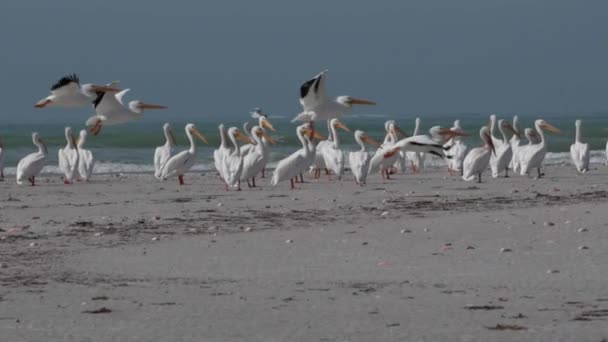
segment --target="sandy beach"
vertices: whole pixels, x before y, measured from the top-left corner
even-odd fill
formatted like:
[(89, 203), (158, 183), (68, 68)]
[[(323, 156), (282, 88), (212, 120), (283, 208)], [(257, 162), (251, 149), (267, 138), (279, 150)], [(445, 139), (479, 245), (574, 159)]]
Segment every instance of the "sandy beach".
[(550, 166), (542, 180), (521, 177), (490, 179), (488, 171), (482, 184), (464, 182), (458, 177), (449, 177), (443, 168), (420, 175), (395, 175), (393, 180), (383, 182), (377, 174), (370, 177), (365, 188), (356, 187), (349, 173), (342, 181), (309, 181), (290, 192), (288, 182), (270, 188), (268, 178), (258, 180), (259, 188), (226, 192), (215, 173), (188, 173), (185, 186), (179, 187), (176, 180), (158, 182), (149, 174), (99, 175), (90, 184), (63, 185), (58, 176), (39, 178), (39, 187), (17, 186), (12, 177), (0, 183), (0, 332), (1, 341), (499, 341), (605, 341), (608, 337), (608, 168), (596, 166), (586, 175), (577, 175), (571, 166)]

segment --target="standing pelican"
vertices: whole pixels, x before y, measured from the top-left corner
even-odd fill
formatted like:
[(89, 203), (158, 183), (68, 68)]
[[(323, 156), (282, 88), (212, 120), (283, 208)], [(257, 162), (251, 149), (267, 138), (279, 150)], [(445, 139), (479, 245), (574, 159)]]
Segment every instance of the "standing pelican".
[(87, 131), (83, 129), (79, 132), (79, 137), (77, 141), (77, 145), (79, 158), (78, 167), (78, 172), (81, 178), (85, 181), (89, 181), (92, 175), (94, 167), (95, 159), (91, 151), (83, 147), (85, 143), (87, 135)]
[(128, 122), (142, 118), (144, 109), (166, 109), (166, 106), (145, 103), (138, 100), (130, 101), (126, 106), (123, 102), (123, 96), (131, 89), (126, 89), (114, 94), (107, 94), (103, 92), (99, 92), (93, 103), (94, 105), (96, 114), (85, 121), (87, 126), (92, 126), (90, 129), (95, 136), (101, 131), (103, 125), (114, 125)]
[[(463, 172), (463, 162), (467, 153), (468, 148), (460, 136), (454, 136), (443, 146), (450, 149), (445, 153), (452, 158), (448, 160), (448, 170), (450, 174), (454, 171), (458, 172), (461, 176)], [(453, 126), (450, 130), (465, 133), (462, 129), (460, 124), (460, 120), (455, 120)]]
[(226, 130), (224, 125), (221, 123), (218, 127), (221, 141), (218, 149), (214, 150), (213, 157), (214, 155), (214, 163), (215, 167), (219, 174), (221, 179), (225, 182), (223, 173), (224, 161), (225, 156), (229, 154), (232, 150), (228, 144), (226, 134)]
[(349, 162), (350, 168), (353, 174), (355, 181), (358, 185), (362, 186), (366, 184), (366, 178), (368, 173), (370, 160), (371, 160), (371, 155), (366, 146), (365, 143), (378, 147), (380, 145), (361, 130), (357, 130), (354, 134), (355, 139), (361, 148), (359, 151), (355, 151), (349, 152)]
[(581, 120), (576, 120), (575, 123), (576, 130), (575, 141), (570, 147), (570, 151), (573, 163), (579, 173), (584, 173), (588, 171), (589, 162), (590, 158), (590, 154), (589, 145), (581, 142), (582, 133), (581, 130)]
[(294, 178), (295, 178), (309, 167), (312, 162), (314, 144), (311, 143), (312, 135), (317, 134), (311, 127), (311, 123), (304, 123), (296, 128), (296, 134), (302, 145), (302, 148), (294, 152), (290, 155), (278, 162), (273, 174), (271, 181), (272, 186), (276, 186), (279, 182), (290, 179), (291, 189), (295, 189)]
[(483, 146), (471, 149), (464, 159), (463, 166), (463, 173), (462, 178), (466, 181), (473, 181), (477, 175), (478, 183), (481, 183), (481, 175), (487, 168), (492, 154), (495, 153), (494, 145), (490, 131), (487, 126), (483, 126), (480, 130), (480, 135), (481, 139), (484, 144)]
[(226, 190), (228, 190), (228, 186), (235, 187), (240, 191), (241, 190), (240, 185), (241, 176), (243, 168), (243, 155), (241, 152), (241, 148), (238, 139), (246, 143), (252, 143), (252, 141), (235, 127), (232, 127), (228, 129), (227, 135), (232, 145), (231, 151), (223, 158), (222, 170), (221, 174), (226, 184)]
[(196, 145), (194, 141), (194, 135), (206, 144), (208, 144), (206, 139), (195, 126), (194, 124), (190, 123), (185, 126), (185, 132), (190, 144), (190, 148), (174, 155), (168, 159), (164, 165), (163, 165), (161, 173), (161, 179), (166, 179), (174, 175), (178, 175), (179, 183), (180, 185), (184, 185), (184, 173), (188, 171), (194, 164), (196, 160)]
[(176, 145), (176, 140), (171, 127), (169, 123), (165, 123), (163, 126), (163, 131), (166, 141), (164, 145), (156, 147), (154, 155), (154, 165), (155, 171), (154, 176), (159, 179), (161, 179), (162, 169), (164, 164), (170, 159), (174, 152), (174, 149)]
[(65, 127), (65, 137), (67, 142), (66, 146), (58, 151), (58, 155), (59, 169), (63, 172), (64, 176), (64, 184), (71, 184), (77, 179), (78, 173), (79, 155), (75, 138), (70, 127)]
[(37, 102), (35, 106), (37, 108), (43, 108), (47, 106), (70, 107), (80, 107), (88, 105), (96, 98), (97, 93), (114, 92), (120, 91), (112, 85), (102, 86), (103, 85), (88, 84), (80, 85), (80, 80), (76, 74), (72, 74), (63, 77), (51, 87), (51, 95)]
[[(405, 152), (406, 158), (410, 161), (412, 168), (412, 173), (421, 173), (424, 168), (424, 163), (425, 155), (422, 153), (411, 151)], [(416, 136), (420, 135), (421, 125), (421, 120), (417, 117), (415, 120), (415, 127), (412, 136)]]
[(304, 110), (291, 121), (308, 121), (329, 120), (340, 116), (349, 112), (354, 104), (366, 105), (374, 105), (375, 102), (367, 100), (359, 99), (349, 96), (340, 96), (335, 99), (328, 98), (326, 91), (326, 75), (327, 71), (323, 71), (300, 86), (300, 102)]
[(5, 151), (3, 143), (1, 137), (0, 138), (0, 181), (4, 180), (4, 167)]
[(498, 121), (498, 127), (500, 132), (502, 136), (502, 140), (492, 140), (495, 145), (495, 155), (491, 157), (490, 164), (492, 172), (492, 177), (496, 179), (503, 170), (505, 173), (505, 177), (508, 177), (508, 168), (512, 158), (513, 154), (511, 144), (507, 136), (507, 132), (517, 135), (518, 134), (508, 122), (502, 119)]
[(337, 127), (350, 133), (350, 129), (347, 127), (336, 118), (330, 120), (330, 128), (333, 139), (330, 143), (324, 145), (321, 149), (317, 148), (317, 153), (321, 153), (326, 167), (336, 175), (339, 181), (342, 177), (344, 170), (344, 153), (340, 147), (340, 139), (337, 131)]
[[(241, 146), (241, 154), (246, 155), (250, 150), (256, 146), (255, 140), (251, 134), (251, 130), (249, 122), (245, 122), (243, 125), (243, 129), (244, 129), (247, 136), (252, 143)], [(266, 115), (260, 115), (256, 118), (258, 118), (258, 126), (265, 131), (265, 128), (275, 132), (274, 126), (268, 120)], [(271, 142), (266, 138), (270, 136), (267, 134), (261, 137), (265, 140), (267, 148), (266, 151), (267, 157), (269, 157), (270, 153), (269, 143)], [(275, 141), (271, 139), (272, 143)]]
[[(266, 152), (267, 146), (273, 139), (266, 133), (264, 129), (259, 126), (254, 126), (251, 130), (250, 135), (256, 144), (248, 152), (243, 158), (243, 169), (240, 178), (241, 181), (245, 180), (250, 187), (255, 187), (255, 175), (264, 168), (268, 160)], [(253, 182), (250, 185), (249, 179)]]
[(368, 174), (372, 174), (378, 171), (380, 171), (382, 178), (390, 179), (390, 175), (389, 168), (396, 162), (398, 150), (395, 153), (387, 154), (398, 140), (397, 129), (396, 124), (394, 120), (389, 120), (385, 122), (386, 135), (383, 142), (372, 157), (369, 164)]
[(520, 175), (527, 175), (531, 169), (537, 168), (538, 178), (542, 177), (541, 169), (547, 150), (547, 146), (544, 134), (544, 130), (556, 133), (560, 133), (560, 130), (541, 119), (535, 121), (535, 127), (537, 132), (540, 137), (540, 142), (537, 144), (523, 146), (520, 151), (520, 158), (521, 166)]
[(510, 166), (513, 172), (517, 173), (520, 168), (520, 164), (519, 149), (522, 143), (521, 137), (521, 133), (518, 116), (516, 114), (513, 118), (513, 126), (512, 124), (513, 130), (518, 134), (513, 134), (510, 140), (510, 144), (512, 149), (512, 160)]
[(17, 184), (21, 185), (26, 178), (34, 187), (35, 183), (35, 178), (42, 170), (46, 163), (46, 158), (48, 151), (46, 146), (38, 133), (34, 132), (32, 136), (33, 143), (38, 147), (38, 151), (30, 154), (20, 160), (17, 166), (16, 179)]

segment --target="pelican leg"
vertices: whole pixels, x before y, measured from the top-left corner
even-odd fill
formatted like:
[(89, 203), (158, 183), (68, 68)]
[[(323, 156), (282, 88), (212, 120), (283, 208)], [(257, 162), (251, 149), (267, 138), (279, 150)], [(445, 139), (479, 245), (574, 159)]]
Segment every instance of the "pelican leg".
[(3, 171), (0, 171), (0, 180), (4, 180), (5, 176), (4, 178), (4, 174)]
[(301, 174), (300, 172), (300, 183), (304, 183), (303, 176), (302, 172)]
[(35, 176), (31, 176), (33, 177), (27, 178), (30, 180), (31, 184), (31, 186), (35, 186)]
[(262, 173), (261, 178), (265, 178), (265, 168), (266, 167), (262, 168)]
[(411, 160), (412, 172), (413, 173), (417, 173), (417, 168), (414, 162), (412, 161)]
[(391, 179), (390, 176), (389, 169), (385, 169), (386, 177), (386, 179), (390, 180)]
[(329, 168), (325, 168), (325, 173), (326, 175), (330, 175), (330, 173), (328, 169)]
[(384, 179), (385, 179), (385, 176), (384, 169), (381, 169), (381, 178)]
[(247, 181), (247, 184), (250, 189), (251, 187), (251, 185), (249, 179), (245, 180)]
[(252, 177), (252, 187), (256, 187), (255, 181), (255, 177)]
[(241, 183), (240, 180), (237, 182), (238, 188), (237, 186), (237, 191), (242, 191), (240, 184)]
[(226, 182), (225, 184), (225, 191), (228, 192), (229, 190), (228, 184)]
[(538, 169), (537, 167), (538, 178), (541, 178), (543, 175), (541, 172), (540, 166)]
[(184, 185), (184, 181), (183, 177), (184, 177), (183, 175), (179, 175), (178, 177), (179, 183), (180, 185)]
[(482, 183), (481, 177), (481, 173), (482, 172), (478, 173), (478, 183)]
[(294, 180), (292, 177), (290, 180), (291, 188), (291, 190), (294, 190), (295, 188)]
[(505, 178), (509, 178), (509, 173), (508, 175), (509, 168), (506, 168), (505, 171)]

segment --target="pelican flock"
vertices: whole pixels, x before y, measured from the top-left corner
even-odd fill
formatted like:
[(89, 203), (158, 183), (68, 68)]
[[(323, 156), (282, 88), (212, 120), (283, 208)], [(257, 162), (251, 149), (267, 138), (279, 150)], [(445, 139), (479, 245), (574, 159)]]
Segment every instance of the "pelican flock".
[[(362, 186), (366, 184), (368, 175), (379, 171), (384, 181), (390, 181), (390, 175), (397, 170), (404, 172), (408, 164), (414, 173), (421, 173), (428, 158), (444, 159), (450, 174), (459, 173), (464, 180), (481, 182), (483, 173), (489, 168), (494, 179), (503, 174), (507, 178), (510, 170), (523, 176), (535, 171), (537, 177), (543, 177), (542, 168), (549, 147), (546, 132), (561, 133), (559, 129), (541, 119), (534, 121), (534, 128), (521, 129), (518, 115), (513, 116), (512, 126), (505, 118), (498, 119), (495, 114), (490, 115), (489, 125), (481, 127), (479, 133), (483, 146), (469, 149), (465, 143), (466, 134), (459, 120), (455, 120), (451, 128), (433, 126), (426, 135), (421, 132), (421, 119), (416, 117), (413, 135), (408, 137), (395, 120), (387, 120), (384, 124), (385, 135), (382, 144), (378, 144), (370, 135), (359, 129), (355, 130), (353, 137), (358, 149), (349, 151), (348, 146), (354, 142), (341, 136), (338, 130), (351, 131), (340, 119), (350, 113), (355, 105), (375, 105), (375, 102), (346, 95), (330, 98), (327, 92), (327, 70), (299, 85), (299, 100), (302, 110), (292, 121), (304, 121), (294, 130), (301, 147), (277, 162), (270, 183), (273, 187), (289, 179), (292, 190), (297, 182), (303, 182), (302, 174), (310, 169), (314, 170), (314, 178), (318, 178), (323, 168), (330, 176), (327, 181), (339, 181), (345, 176), (345, 170), (350, 170), (355, 183)], [(213, 152), (214, 165), (226, 189), (233, 188), (241, 189), (241, 182), (246, 182), (251, 187), (256, 187), (256, 176), (264, 177), (264, 170), (271, 161), (272, 145), (277, 143), (271, 134), (277, 133), (267, 114), (258, 107), (248, 113), (257, 123), (244, 122), (242, 132), (236, 127), (218, 126), (220, 144)], [(131, 89), (119, 89), (117, 81), (101, 85), (92, 83), (82, 84), (76, 73), (61, 78), (51, 86), (51, 94), (35, 103), (35, 108), (60, 107), (91, 107), (96, 113), (84, 122), (93, 136), (99, 135), (103, 127), (121, 124), (142, 119), (144, 110), (168, 108), (163, 105), (152, 104), (136, 100), (127, 103), (123, 99)], [(193, 123), (185, 125), (185, 133), (191, 146), (176, 154), (177, 142), (169, 122), (161, 126), (165, 142), (154, 150), (154, 176), (160, 180), (177, 176), (180, 185), (184, 185), (184, 175), (196, 164), (197, 150), (195, 138), (207, 143), (206, 139)], [(80, 130), (77, 140), (68, 126), (64, 131), (66, 145), (58, 150), (58, 162), (65, 184), (72, 184), (77, 180), (89, 181), (93, 174), (95, 158), (91, 150), (86, 148), (87, 130)], [(36, 179), (46, 164), (48, 149), (39, 134), (34, 132), (31, 139), (38, 150), (22, 158), (17, 165), (16, 172), (17, 183), (36, 185)], [(575, 120), (576, 134), (569, 153), (578, 173), (589, 172), (590, 146), (582, 141), (581, 120)], [(4, 178), (6, 147), (0, 139), (0, 179)], [(319, 134), (316, 122), (327, 122), (327, 139)]]

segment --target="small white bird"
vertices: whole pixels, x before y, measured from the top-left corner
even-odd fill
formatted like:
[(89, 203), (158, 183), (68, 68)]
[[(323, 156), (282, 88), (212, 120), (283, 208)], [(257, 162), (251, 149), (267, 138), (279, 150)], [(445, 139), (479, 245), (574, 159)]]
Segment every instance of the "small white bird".
[(162, 169), (165, 163), (170, 159), (174, 152), (174, 149), (177, 143), (171, 127), (169, 123), (165, 123), (163, 126), (163, 131), (166, 141), (164, 145), (156, 147), (154, 155), (154, 165), (155, 171), (154, 176), (159, 179), (161, 179)]
[(4, 180), (4, 166), (5, 154), (5, 150), (1, 137), (0, 138), (0, 181)]
[(326, 77), (327, 70), (320, 73), (312, 79), (305, 82), (300, 88), (300, 102), (304, 110), (291, 121), (310, 121), (329, 120), (340, 116), (349, 112), (354, 104), (364, 105), (375, 105), (375, 102), (367, 100), (359, 99), (349, 96), (340, 96), (335, 99), (329, 98), (326, 92)]
[(86, 130), (82, 129), (79, 134), (79, 138), (77, 140), (77, 145), (79, 157), (78, 168), (79, 177), (85, 181), (90, 181), (93, 172), (95, 161), (94, 155), (92, 153), (89, 149), (85, 149), (84, 146), (86, 140), (87, 134)]
[(536, 144), (532, 144), (520, 147), (520, 160), (521, 166), (520, 175), (526, 175), (530, 173), (528, 172), (536, 167), (538, 174), (538, 178), (542, 177), (541, 169), (547, 150), (547, 146), (544, 134), (544, 130), (556, 133), (560, 133), (560, 130), (541, 119), (535, 121), (535, 127), (537, 132), (540, 137), (540, 142)]
[(162, 105), (150, 104), (137, 100), (131, 101), (125, 105), (122, 98), (131, 89), (125, 89), (115, 94), (111, 93), (98, 92), (97, 96), (93, 102), (96, 114), (86, 120), (86, 126), (93, 126), (89, 129), (94, 135), (98, 135), (102, 128), (104, 126), (121, 124), (142, 118), (145, 109), (166, 109), (167, 107)]
[(463, 173), (462, 178), (466, 181), (471, 181), (478, 177), (478, 183), (481, 183), (481, 174), (487, 169), (491, 156), (495, 151), (493, 141), (489, 130), (487, 126), (483, 126), (480, 130), (480, 137), (484, 145), (480, 147), (472, 148), (466, 156), (463, 163)]
[(361, 148), (359, 151), (353, 151), (349, 152), (349, 164), (356, 183), (361, 186), (365, 185), (367, 176), (369, 169), (369, 164), (371, 159), (371, 155), (366, 146), (365, 143), (379, 148), (379, 143), (374, 140), (361, 130), (357, 130), (354, 134), (355, 139)]
[(589, 162), (590, 158), (590, 154), (589, 145), (581, 142), (582, 135), (581, 124), (581, 120), (576, 120), (575, 123), (576, 131), (575, 142), (571, 145), (570, 150), (572, 161), (576, 168), (579, 173), (584, 173), (588, 171)]
[(43, 108), (47, 106), (70, 107), (80, 107), (88, 105), (95, 99), (98, 93), (110, 92), (114, 93), (119, 91), (119, 89), (114, 87), (113, 84), (104, 86), (92, 84), (85, 84), (81, 86), (77, 74), (64, 76), (51, 87), (51, 95), (37, 102), (35, 106), (37, 108)]
[(78, 176), (78, 172), (79, 156), (77, 145), (75, 138), (70, 127), (65, 127), (65, 136), (67, 143), (64, 148), (59, 149), (58, 154), (58, 161), (60, 170), (64, 173), (64, 184), (72, 184), (76, 180)]
[(161, 174), (161, 179), (166, 179), (177, 174), (180, 185), (184, 185), (184, 173), (188, 171), (194, 164), (196, 160), (196, 145), (194, 141), (194, 135), (206, 144), (208, 144), (206, 139), (195, 126), (194, 124), (190, 123), (185, 126), (185, 132), (190, 144), (190, 148), (174, 155), (164, 164)]
[(24, 180), (28, 180), (32, 186), (35, 186), (35, 178), (42, 170), (46, 163), (46, 158), (48, 151), (46, 146), (38, 133), (34, 132), (32, 136), (33, 143), (38, 147), (38, 151), (30, 154), (21, 159), (17, 165), (16, 180), (17, 184), (22, 185)]

